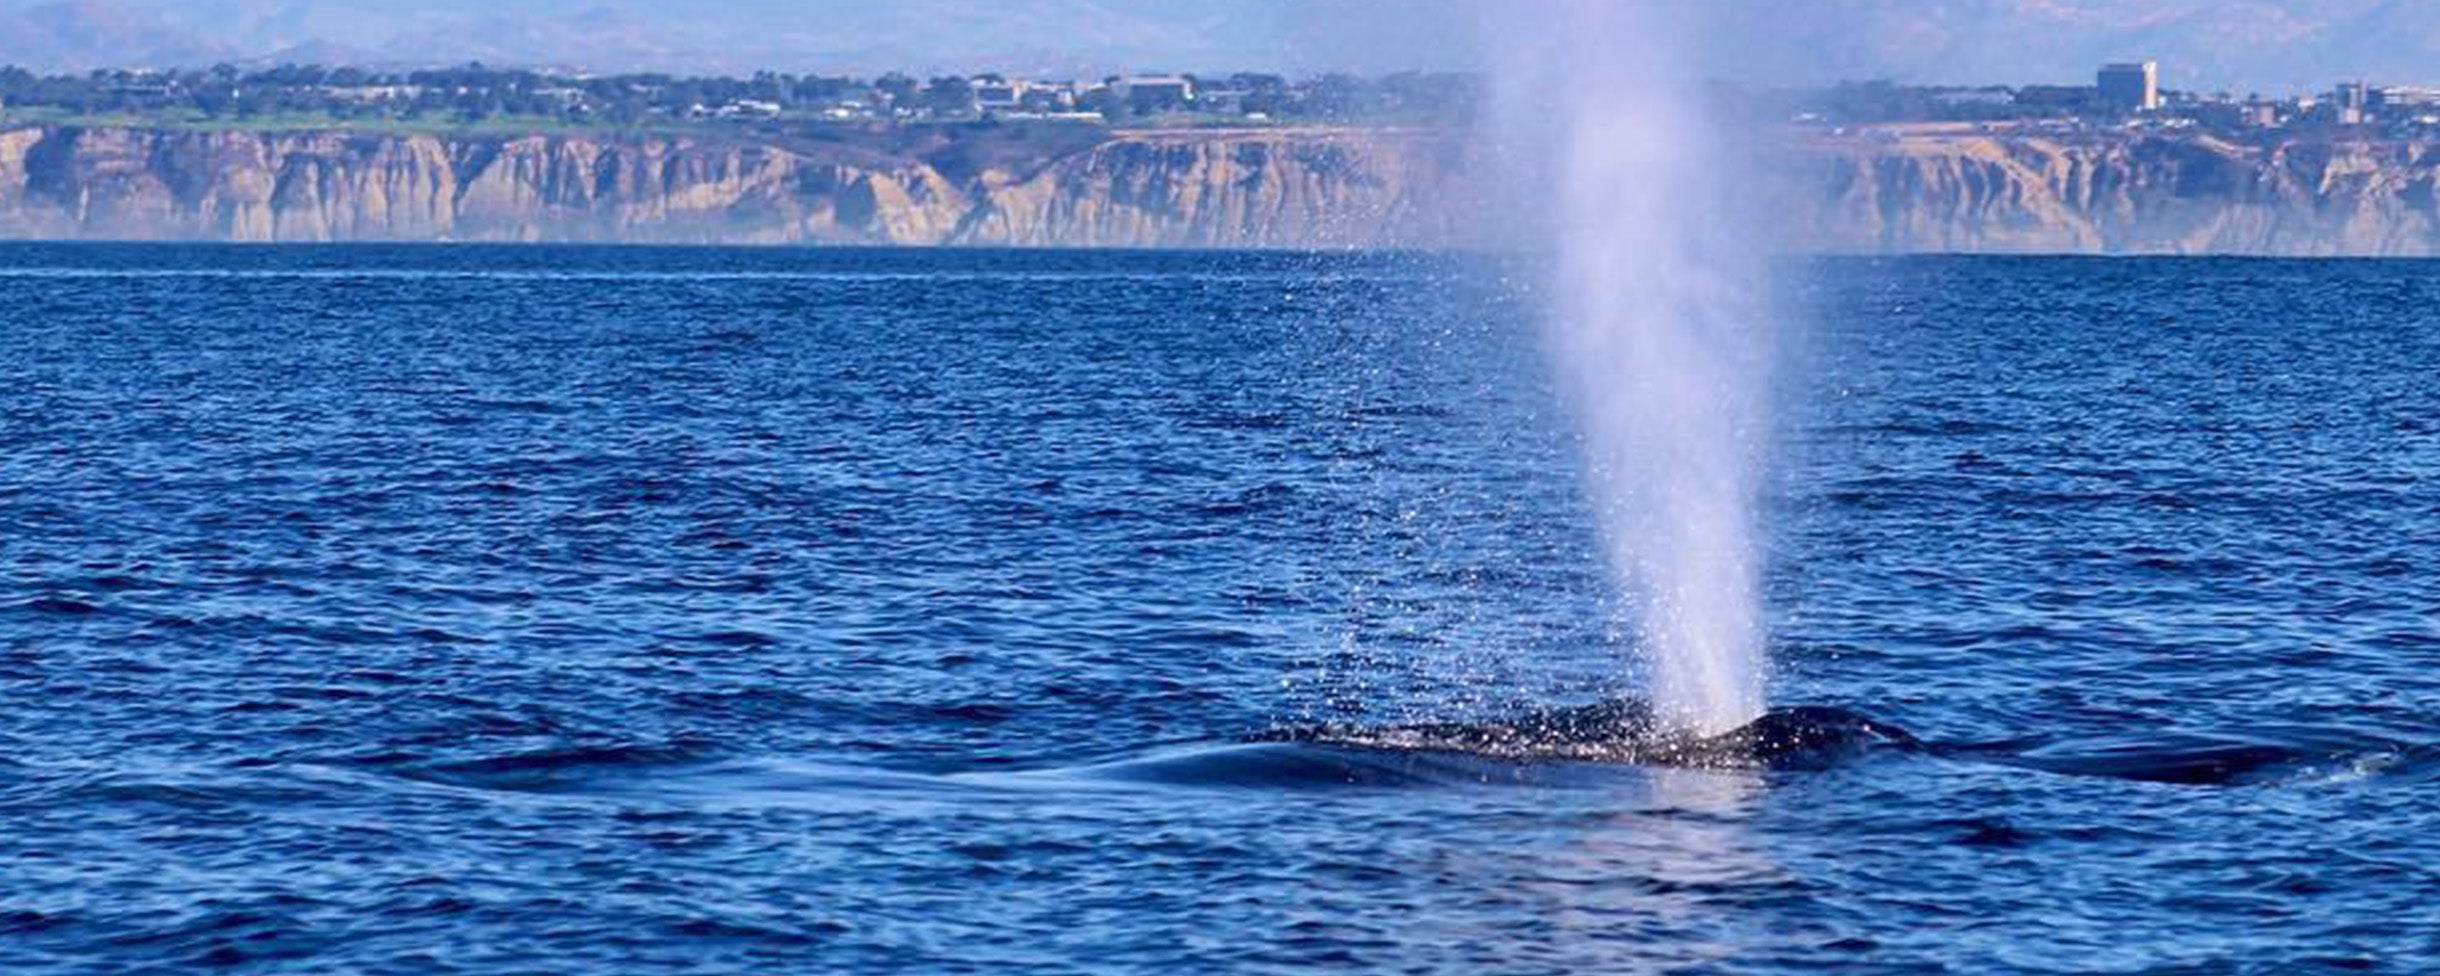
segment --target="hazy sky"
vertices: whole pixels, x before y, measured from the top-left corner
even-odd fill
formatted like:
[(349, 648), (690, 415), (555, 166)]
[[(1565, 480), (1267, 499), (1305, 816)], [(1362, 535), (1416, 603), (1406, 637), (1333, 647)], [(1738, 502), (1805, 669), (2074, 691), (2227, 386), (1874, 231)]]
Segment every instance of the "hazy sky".
[[(80, 0), (0, 0), (0, 59), (46, 68), (280, 60), (426, 65), (463, 60), (587, 69), (781, 70), (865, 73), (887, 69), (1046, 72), (1248, 69), (1292, 71), (1463, 68), (1473, 63), (1472, 29), (1484, 14), (1530, 18), (1556, 0)], [(2376, 81), (2440, 82), (2440, 0), (1574, 0), (1578, 2), (1700, 3), (1723, 18), (1714, 72), (1773, 83), (1883, 77), (1909, 81), (2064, 82), (2086, 78), (2100, 60), (2157, 56), (2172, 86), (2283, 91), (2360, 77)], [(1650, 39), (1618, 38), (1622, 58)]]
[(75, 3), (0, 0), (0, 57), (73, 67), (108, 58), (161, 61), (298, 56), (319, 60), (434, 62), (470, 59), (612, 70), (628, 67), (867, 72), (888, 69), (1104, 70), (1237, 68), (1296, 71), (1463, 67), (1473, 13), (1468, 0), (859, 0), (181, 0), (107, 0)]

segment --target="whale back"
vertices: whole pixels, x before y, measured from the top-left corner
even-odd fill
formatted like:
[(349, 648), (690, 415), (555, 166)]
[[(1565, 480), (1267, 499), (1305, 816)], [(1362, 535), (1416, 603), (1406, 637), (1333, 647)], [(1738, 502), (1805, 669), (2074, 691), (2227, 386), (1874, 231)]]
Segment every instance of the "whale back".
[(1549, 759), (1708, 767), (1817, 768), (1878, 748), (1917, 749), (1921, 743), (1902, 729), (1845, 709), (1814, 707), (1781, 709), (1723, 735), (1701, 736), (1664, 726), (1646, 701), (1623, 699), (1576, 707), (1527, 711), (1492, 720), (1376, 726), (1329, 724), (1272, 730), (1252, 738), (1258, 742), (1295, 742), (1367, 748), (1457, 752), (1513, 759)]

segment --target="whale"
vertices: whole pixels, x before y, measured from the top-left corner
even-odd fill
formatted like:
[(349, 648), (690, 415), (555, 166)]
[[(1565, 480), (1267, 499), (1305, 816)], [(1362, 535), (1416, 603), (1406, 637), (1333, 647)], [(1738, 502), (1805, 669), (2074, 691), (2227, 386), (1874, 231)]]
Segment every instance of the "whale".
[(2269, 729), (2233, 734), (2183, 734), (2141, 730), (2070, 737), (2037, 736), (1993, 742), (1949, 742), (1920, 738), (1902, 727), (1851, 709), (1825, 706), (1784, 707), (1725, 733), (1703, 734), (1671, 726), (1646, 701), (1622, 699), (1575, 707), (1531, 708), (1484, 720), (1381, 725), (1330, 723), (1280, 727), (1255, 734), (1245, 741), (1387, 751), (1453, 753), (1516, 762), (1579, 762), (1691, 768), (1821, 771), (1873, 756), (1908, 755), (2058, 774), (2185, 786), (2227, 786), (2380, 770), (2389, 775), (2440, 777), (2440, 741), (2394, 740), (2337, 730)]
[(1376, 726), (1330, 723), (1275, 728), (1247, 737), (1250, 742), (1312, 744), (1360, 748), (1453, 752), (1516, 760), (1556, 760), (1711, 768), (1821, 769), (1876, 751), (1920, 752), (1927, 746), (1904, 729), (1852, 710), (1823, 706), (1788, 707), (1772, 711), (1750, 723), (1724, 733), (1704, 734), (1679, 728), (1663, 721), (1648, 701), (1619, 699), (1581, 706), (1527, 710), (1487, 720)]

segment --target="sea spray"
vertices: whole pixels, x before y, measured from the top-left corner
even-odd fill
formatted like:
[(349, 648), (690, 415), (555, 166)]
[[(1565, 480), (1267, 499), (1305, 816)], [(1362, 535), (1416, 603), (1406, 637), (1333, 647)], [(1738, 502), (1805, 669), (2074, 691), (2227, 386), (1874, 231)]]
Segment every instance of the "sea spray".
[(1531, 247), (1552, 259), (1547, 344), (1582, 425), (1588, 484), (1613, 569), (1629, 594), (1657, 708), (1664, 720), (1700, 731), (1719, 732), (1756, 718), (1764, 709), (1765, 648), (1756, 501), (1765, 451), (1770, 320), (1761, 259), (1737, 197), (1739, 157), (1709, 112), (1702, 4), (1632, 0), (1556, 0), (1528, 5), (1500, 5), (1485, 24), (1497, 95), (1493, 134), (1509, 169), (1504, 185), (1531, 187), (1542, 199), (1518, 202)]

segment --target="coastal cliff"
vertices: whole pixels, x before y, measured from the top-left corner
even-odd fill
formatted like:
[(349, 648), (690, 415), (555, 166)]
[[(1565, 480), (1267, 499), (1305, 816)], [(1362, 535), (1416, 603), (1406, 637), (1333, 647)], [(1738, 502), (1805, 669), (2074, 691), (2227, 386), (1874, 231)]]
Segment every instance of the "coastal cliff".
[(1447, 199), (1467, 167), (1454, 159), (1462, 142), (1427, 133), (1296, 130), (1109, 132), (976, 152), (955, 137), (935, 145), (894, 145), (882, 139), (791, 144), (654, 135), (493, 137), (427, 134), (279, 133), (28, 127), (0, 133), (0, 238), (169, 239), (259, 242), (392, 241), (578, 241), (920, 245), (1303, 247), (1430, 246), (1454, 242), (1460, 229)]
[[(288, 133), (31, 126), (0, 132), (0, 237), (24, 239), (164, 239), (257, 242), (444, 241), (1289, 248), (1500, 246), (1507, 221), (1481, 201), (1529, 198), (1531, 188), (1487, 186), (1486, 168), (1464, 135), (1420, 130), (1281, 129), (1125, 131), (1085, 127), (878, 130), (794, 141), (676, 135), (537, 135)], [(1848, 133), (1800, 133), (1776, 141), (1752, 197), (1767, 204), (1782, 246), (1798, 252), (2351, 255), (2440, 256), (2440, 144), (2326, 139), (2243, 144), (2192, 134), (1990, 132), (1962, 126), (1916, 126)]]
[(2015, 253), (2315, 256), (2427, 256), (2440, 254), (2440, 144), (2369, 140), (2297, 140), (2245, 145), (2201, 135), (2082, 134), (2059, 136), (1926, 127), (1801, 141), (1784, 155), (1776, 187), (1791, 247), (1800, 251), (1846, 253)]

